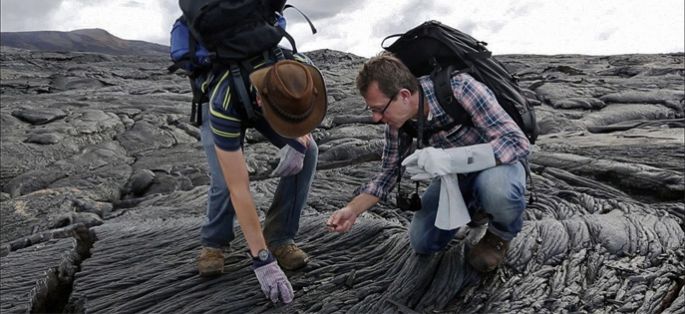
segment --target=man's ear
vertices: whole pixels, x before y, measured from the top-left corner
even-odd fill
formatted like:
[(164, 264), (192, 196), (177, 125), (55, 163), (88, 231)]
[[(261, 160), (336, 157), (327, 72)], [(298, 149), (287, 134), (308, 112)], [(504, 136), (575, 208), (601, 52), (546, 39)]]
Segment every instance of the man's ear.
[(400, 90), (399, 94), (400, 96), (403, 100), (405, 102), (411, 97), (411, 93), (408, 89), (404, 88)]
[(261, 96), (257, 93), (256, 98), (256, 102), (258, 107), (262, 107), (262, 100)]

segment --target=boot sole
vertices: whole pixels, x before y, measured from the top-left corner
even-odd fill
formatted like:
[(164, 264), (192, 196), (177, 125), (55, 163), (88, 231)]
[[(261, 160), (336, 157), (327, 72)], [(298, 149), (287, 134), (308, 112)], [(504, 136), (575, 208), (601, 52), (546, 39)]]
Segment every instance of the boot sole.
[(304, 267), (308, 264), (309, 258), (310, 257), (308, 257), (304, 259), (304, 261), (300, 264), (296, 265), (293, 267), (286, 267), (284, 264), (283, 266), (280, 262), (279, 264), (283, 269), (291, 271), (303, 268)]
[(476, 261), (470, 258), (468, 258), (468, 262), (472, 268), (479, 272), (484, 273), (492, 272), (493, 271), (499, 267), (499, 264), (493, 266), (489, 265), (483, 265), (487, 263), (485, 263), (480, 261)]
[(213, 270), (211, 271), (199, 271), (199, 275), (202, 277), (214, 277), (223, 274), (223, 270)]

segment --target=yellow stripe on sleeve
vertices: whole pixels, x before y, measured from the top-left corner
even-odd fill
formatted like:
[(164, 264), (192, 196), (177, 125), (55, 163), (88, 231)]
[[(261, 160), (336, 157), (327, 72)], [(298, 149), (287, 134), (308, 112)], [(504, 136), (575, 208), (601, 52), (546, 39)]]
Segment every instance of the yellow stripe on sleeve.
[(238, 132), (226, 132), (215, 129), (217, 128), (211, 127), (212, 132), (217, 135), (222, 137), (229, 138), (236, 138), (240, 136), (240, 133)]
[(228, 69), (221, 78), (214, 89), (211, 96), (210, 97), (209, 101), (211, 106), (212, 103), (213, 105), (213, 100), (216, 95), (216, 94), (224, 80), (225, 80), (229, 73)]
[(223, 107), (224, 111), (228, 111), (228, 107), (230, 103), (232, 93), (231, 92), (230, 86), (228, 86), (226, 91), (223, 103)]
[(214, 110), (213, 106), (210, 106), (210, 114), (215, 117), (231, 121), (240, 122), (242, 121), (232, 116), (225, 115), (219, 112)]

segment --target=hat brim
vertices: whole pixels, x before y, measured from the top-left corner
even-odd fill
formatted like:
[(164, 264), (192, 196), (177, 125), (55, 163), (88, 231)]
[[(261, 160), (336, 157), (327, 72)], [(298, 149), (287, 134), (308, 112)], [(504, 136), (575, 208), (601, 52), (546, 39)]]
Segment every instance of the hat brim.
[[(295, 138), (303, 136), (309, 133), (318, 126), (326, 115), (327, 107), (327, 96), (325, 83), (321, 72), (315, 67), (308, 64), (302, 63), (310, 73), (313, 80), (314, 88), (318, 91), (314, 97), (312, 106), (314, 106), (310, 115), (302, 121), (296, 123), (282, 119), (272, 110), (272, 105), (266, 98), (262, 97), (261, 101), (263, 115), (274, 131), (280, 135), (287, 138)], [(271, 66), (254, 71), (250, 75), (250, 79), (252, 83), (257, 89), (257, 91), (263, 90), (264, 79)]]

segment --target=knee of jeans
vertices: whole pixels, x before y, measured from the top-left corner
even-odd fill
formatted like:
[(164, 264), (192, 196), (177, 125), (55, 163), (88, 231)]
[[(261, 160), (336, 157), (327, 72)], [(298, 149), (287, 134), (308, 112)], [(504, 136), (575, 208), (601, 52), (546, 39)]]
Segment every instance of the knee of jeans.
[(437, 195), (436, 196), (433, 192), (435, 191), (427, 191), (422, 195), (421, 199), (421, 203), (422, 209), (437, 210), (437, 209), (439, 205), (439, 194)]
[(480, 202), (483, 209), (497, 220), (503, 220), (507, 221), (512, 220), (519, 216), (525, 207), (525, 188), (515, 184), (501, 184), (496, 186), (492, 186), (486, 189), (486, 192), (482, 193), (479, 197)]
[(317, 143), (313, 140), (314, 139), (310, 140), (308, 144), (307, 151), (308, 154), (312, 154), (316, 156), (318, 156), (319, 151)]

